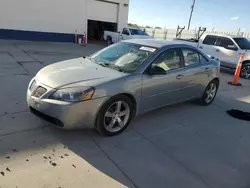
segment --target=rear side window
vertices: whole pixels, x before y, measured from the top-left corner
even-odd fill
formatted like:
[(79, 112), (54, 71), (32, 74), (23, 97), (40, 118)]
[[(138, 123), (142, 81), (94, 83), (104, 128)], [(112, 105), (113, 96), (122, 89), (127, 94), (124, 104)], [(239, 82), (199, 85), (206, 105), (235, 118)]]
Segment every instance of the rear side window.
[(214, 45), (218, 38), (217, 36), (209, 35), (207, 35), (203, 41), (203, 44), (212, 45)]
[(233, 46), (234, 44), (232, 40), (228, 38), (222, 37), (220, 37), (219, 40), (218, 40), (216, 45), (219, 46), (226, 48), (227, 47), (230, 45)]
[(187, 48), (183, 49), (182, 50), (182, 51), (185, 63), (185, 66), (187, 66), (200, 63), (207, 62), (208, 60), (201, 54), (195, 50)]

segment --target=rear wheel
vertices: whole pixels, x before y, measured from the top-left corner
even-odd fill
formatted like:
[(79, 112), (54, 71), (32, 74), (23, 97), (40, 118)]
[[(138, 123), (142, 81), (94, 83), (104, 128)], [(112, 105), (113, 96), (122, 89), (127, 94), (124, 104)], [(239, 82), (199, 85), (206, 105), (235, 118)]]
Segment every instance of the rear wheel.
[(208, 105), (212, 103), (216, 96), (219, 84), (217, 80), (212, 80), (208, 85), (205, 90), (201, 99), (201, 104), (204, 105)]
[(100, 111), (98, 115), (96, 124), (96, 128), (101, 135), (113, 136), (121, 133), (126, 129), (130, 122), (133, 116), (134, 110), (134, 105), (132, 101), (127, 96), (121, 95), (112, 98), (104, 104)]
[(107, 37), (107, 38), (106, 42), (108, 46), (112, 44), (112, 38), (111, 37)]
[(245, 79), (250, 79), (250, 63), (246, 63), (242, 65), (242, 67), (241, 71), (240, 76)]

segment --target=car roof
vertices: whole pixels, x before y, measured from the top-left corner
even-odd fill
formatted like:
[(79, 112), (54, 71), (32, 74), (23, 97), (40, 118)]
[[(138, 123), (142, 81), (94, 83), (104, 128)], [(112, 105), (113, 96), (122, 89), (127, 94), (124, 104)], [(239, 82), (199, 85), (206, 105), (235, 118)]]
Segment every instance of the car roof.
[(122, 42), (128, 42), (136, 44), (140, 44), (141, 45), (153, 47), (157, 48), (161, 48), (166, 46), (175, 45), (180, 45), (190, 47), (194, 47), (190, 45), (188, 45), (186, 44), (181, 41), (175, 40), (168, 40), (152, 39), (128, 39), (130, 40), (126, 40)]
[(211, 33), (207, 33), (205, 36), (209, 35), (214, 36), (223, 37), (236, 38), (245, 38), (245, 37), (238, 35), (231, 35), (219, 34)]

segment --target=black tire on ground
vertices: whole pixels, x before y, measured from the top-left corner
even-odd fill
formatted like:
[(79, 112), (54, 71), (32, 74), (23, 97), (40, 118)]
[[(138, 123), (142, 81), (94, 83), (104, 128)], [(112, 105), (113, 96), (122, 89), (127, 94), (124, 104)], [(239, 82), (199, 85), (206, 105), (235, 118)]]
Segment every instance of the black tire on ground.
[(240, 77), (246, 79), (250, 79), (250, 76), (248, 77), (247, 78), (245, 73), (244, 75), (244, 71), (247, 71), (250, 75), (250, 63), (246, 63), (242, 65), (241, 74), (240, 72)]
[(109, 36), (108, 35), (106, 42), (108, 46), (112, 44), (112, 38)]
[[(132, 100), (128, 97), (124, 95), (118, 95), (113, 97), (106, 102), (105, 103), (101, 108), (98, 113), (96, 121), (96, 125), (95, 126), (96, 130), (103, 136), (113, 136), (117, 135), (121, 133), (126, 129), (133, 118), (135, 113), (135, 109), (134, 105), (135, 105)], [(123, 101), (127, 103), (130, 109), (129, 119), (128, 120), (124, 127), (118, 131), (114, 132), (111, 132), (106, 129), (104, 123), (104, 116), (106, 112), (112, 104), (113, 104), (118, 101)]]
[[(219, 86), (219, 84), (218, 80), (215, 80), (215, 79), (211, 81), (207, 86), (201, 98), (200, 99), (200, 104), (204, 106), (210, 105), (214, 100), (216, 96)], [(206, 93), (209, 88), (210, 90), (210, 87), (213, 83), (216, 87), (216, 91), (214, 96), (211, 101), (207, 102), (209, 101), (206, 101), (206, 97), (207, 95)]]

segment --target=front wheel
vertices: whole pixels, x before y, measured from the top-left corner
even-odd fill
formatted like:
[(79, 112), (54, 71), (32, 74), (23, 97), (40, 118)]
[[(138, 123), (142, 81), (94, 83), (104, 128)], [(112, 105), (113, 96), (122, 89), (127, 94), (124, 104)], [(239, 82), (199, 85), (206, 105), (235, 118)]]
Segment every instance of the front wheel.
[(240, 76), (245, 79), (249, 79), (250, 77), (250, 63), (245, 63), (247, 64), (242, 65), (242, 67), (241, 71)]
[(219, 85), (218, 81), (214, 80), (212, 80), (208, 85), (205, 90), (201, 99), (201, 104), (204, 105), (208, 105), (212, 103), (216, 96)]
[(134, 112), (133, 103), (127, 96), (121, 95), (112, 98), (106, 102), (100, 110), (97, 117), (96, 126), (97, 131), (102, 135), (113, 136), (121, 133), (126, 129), (130, 122), (132, 118)]

